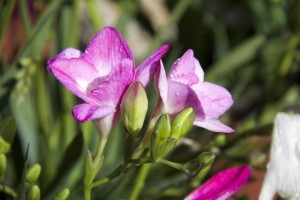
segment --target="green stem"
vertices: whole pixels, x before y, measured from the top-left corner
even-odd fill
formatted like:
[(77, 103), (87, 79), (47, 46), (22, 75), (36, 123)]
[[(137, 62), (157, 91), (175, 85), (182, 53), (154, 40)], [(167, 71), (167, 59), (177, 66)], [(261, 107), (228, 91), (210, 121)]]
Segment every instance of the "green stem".
[(176, 169), (181, 170), (183, 169), (182, 165), (177, 163), (176, 163), (166, 160), (160, 158), (160, 159), (157, 160), (158, 163), (163, 164)]
[(104, 149), (106, 145), (108, 137), (99, 137), (99, 141), (97, 149), (95, 156), (91, 158), (92, 157), (88, 154), (86, 163), (87, 165), (85, 174), (84, 189), (84, 200), (90, 200), (91, 198), (91, 193), (93, 186), (93, 181), (96, 176), (99, 172), (103, 164), (103, 155)]
[(15, 200), (17, 198), (17, 194), (12, 188), (5, 186), (1, 184), (0, 187), (0, 191), (14, 198)]
[(144, 186), (145, 181), (147, 178), (151, 168), (151, 164), (145, 164), (143, 165), (142, 165), (139, 171), (137, 178), (135, 182), (134, 187), (131, 194), (129, 199), (131, 200), (135, 200), (138, 199), (140, 193)]

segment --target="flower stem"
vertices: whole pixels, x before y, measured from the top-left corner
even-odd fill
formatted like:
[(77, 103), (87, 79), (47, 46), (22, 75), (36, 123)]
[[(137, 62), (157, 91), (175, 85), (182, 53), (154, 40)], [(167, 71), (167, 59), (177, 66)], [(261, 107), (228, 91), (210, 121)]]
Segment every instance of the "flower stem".
[(1, 184), (0, 185), (0, 191), (12, 197), (14, 198), (12, 199), (16, 199), (17, 198), (17, 194), (12, 188), (5, 186)]
[(91, 198), (91, 193), (93, 186), (92, 187), (94, 179), (99, 172), (103, 164), (103, 155), (104, 149), (106, 145), (108, 137), (99, 137), (99, 141), (96, 153), (94, 157), (91, 156), (89, 152), (88, 153), (86, 163), (86, 169), (84, 183), (84, 200), (90, 200)]
[(140, 169), (136, 180), (134, 186), (134, 187), (131, 194), (129, 199), (131, 200), (135, 200), (138, 199), (140, 193), (144, 186), (145, 181), (147, 178), (150, 171), (152, 165), (150, 164), (143, 164)]

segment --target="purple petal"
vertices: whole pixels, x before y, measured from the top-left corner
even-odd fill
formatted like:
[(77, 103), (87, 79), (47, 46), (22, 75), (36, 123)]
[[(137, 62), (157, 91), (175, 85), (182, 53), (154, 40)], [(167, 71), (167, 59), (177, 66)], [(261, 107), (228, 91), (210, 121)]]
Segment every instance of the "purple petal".
[(79, 104), (74, 107), (72, 112), (73, 116), (77, 121), (81, 122), (85, 122), (85, 121), (97, 119), (102, 118), (116, 111), (116, 109), (110, 106), (105, 105), (101, 106), (96, 106), (88, 104)]
[(214, 84), (207, 82), (202, 82), (192, 87), (199, 99), (203, 108), (205, 115), (205, 119), (218, 119), (218, 117), (225, 113), (231, 106), (233, 104), (233, 100), (231, 94), (224, 88), (215, 84)]
[(193, 50), (189, 50), (185, 52), (185, 54), (174, 63), (168, 75), (168, 79), (173, 81), (182, 83), (190, 86), (198, 83), (199, 82), (203, 81), (204, 77), (204, 73), (202, 69), (198, 60), (194, 58)]
[(156, 73), (154, 79), (155, 88), (156, 88), (162, 101), (163, 105), (167, 105), (169, 103), (167, 102), (168, 96), (168, 83), (164, 67), (162, 61), (160, 61), (160, 65), (159, 68)]
[(167, 112), (172, 115), (172, 114), (176, 114), (186, 107), (192, 107), (195, 111), (198, 118), (204, 118), (204, 115), (203, 110), (201, 104), (198, 99), (197, 95), (195, 93), (190, 87), (181, 83), (170, 81), (168, 82), (169, 86), (167, 104), (166, 106), (165, 104), (166, 110)]
[(97, 70), (88, 62), (80, 58), (81, 52), (78, 50), (71, 48), (67, 48), (59, 54), (53, 58), (48, 61), (48, 68), (61, 83), (69, 90), (75, 95), (87, 102), (91, 103), (95, 102), (86, 95), (88, 85), (92, 80), (96, 78), (97, 74)]
[(108, 77), (106, 77), (103, 81), (98, 84), (96, 88), (92, 89), (88, 95), (92, 98), (97, 99), (100, 103), (101, 104), (109, 105), (116, 108), (120, 103), (121, 98), (125, 90), (129, 84), (133, 82), (134, 76), (134, 63), (131, 61), (133, 60), (125, 59), (122, 62), (113, 69), (112, 70)]
[(156, 71), (159, 66), (159, 61), (164, 54), (168, 51), (169, 47), (169, 45), (164, 45), (157, 50), (139, 65), (139, 67), (137, 68), (135, 80), (139, 81), (145, 86), (147, 85), (149, 81), (154, 75)]
[(251, 174), (251, 168), (248, 166), (244, 166), (242, 167), (232, 168), (224, 170), (220, 172), (207, 181), (202, 185), (191, 193), (184, 199), (186, 200), (223, 200), (227, 199), (234, 194), (246, 183), (249, 178)]
[(196, 118), (195, 122), (194, 120), (194, 125), (205, 128), (205, 129), (216, 132), (225, 133), (234, 133), (235, 131), (231, 128), (227, 126), (218, 120), (211, 119), (207, 119), (203, 120), (204, 119), (198, 119)]
[(98, 69), (98, 73), (100, 77), (106, 76), (110, 71), (120, 63), (125, 58), (129, 59), (133, 61), (133, 57), (131, 52), (128, 46), (125, 41), (122, 37), (117, 30), (111, 27), (105, 27), (95, 36), (86, 49), (84, 54), (84, 58), (92, 63)]

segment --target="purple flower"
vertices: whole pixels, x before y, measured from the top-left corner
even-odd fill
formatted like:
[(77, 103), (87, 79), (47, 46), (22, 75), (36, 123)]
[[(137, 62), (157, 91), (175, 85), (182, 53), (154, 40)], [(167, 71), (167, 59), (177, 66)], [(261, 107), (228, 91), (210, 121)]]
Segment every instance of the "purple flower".
[(192, 192), (186, 197), (185, 196), (185, 200), (223, 200), (227, 199), (238, 191), (247, 181), (250, 177), (251, 173), (251, 170), (249, 166), (241, 166), (243, 167), (239, 167), (227, 169), (220, 172), (211, 178), (198, 188), (196, 189)]
[(145, 86), (153, 76), (159, 64), (159, 59), (165, 54), (168, 49), (168, 45), (164, 45), (148, 58), (136, 69), (132, 54), (127, 44), (117, 30), (111, 27), (104, 27), (94, 38), (87, 47), (84, 53), (74, 48), (67, 48), (53, 58), (48, 61), (48, 68), (63, 85), (75, 95), (82, 99), (86, 103), (80, 104), (75, 106), (72, 113), (75, 119), (81, 122), (92, 120), (101, 119), (108, 116), (105, 123), (108, 129), (112, 127), (117, 118), (119, 118), (119, 107), (122, 96), (125, 90), (129, 84), (135, 81), (139, 81)]
[(161, 100), (163, 111), (172, 115), (175, 115), (183, 109), (191, 106), (196, 112), (196, 118), (194, 122), (194, 125), (213, 131), (218, 132), (232, 133), (234, 130), (220, 122), (218, 118), (228, 110), (233, 103), (233, 100), (230, 93), (224, 88), (218, 85), (204, 81), (204, 73), (198, 60), (194, 56), (192, 50), (188, 50), (182, 57), (175, 62), (169, 72), (167, 77), (162, 63), (156, 75), (156, 86), (158, 89)]

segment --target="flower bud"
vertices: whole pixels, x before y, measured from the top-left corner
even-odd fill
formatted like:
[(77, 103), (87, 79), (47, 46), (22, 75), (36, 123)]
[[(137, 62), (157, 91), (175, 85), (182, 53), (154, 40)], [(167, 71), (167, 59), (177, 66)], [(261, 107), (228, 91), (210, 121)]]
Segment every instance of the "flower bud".
[(4, 154), (0, 154), (0, 180), (1, 182), (1, 177), (6, 173), (7, 165), (7, 160), (5, 155)]
[(143, 125), (146, 115), (148, 107), (148, 101), (146, 92), (143, 86), (140, 82), (133, 82), (128, 88), (124, 94), (122, 99), (121, 106), (121, 112), (123, 121), (126, 128), (129, 134), (133, 139), (136, 138), (139, 132)]
[(191, 177), (194, 178), (200, 171), (201, 170), (207, 167), (210, 167), (215, 159), (215, 155), (213, 153), (207, 152), (203, 152), (205, 153), (202, 153), (196, 158), (186, 163), (185, 163), (183, 168), (186, 174)]
[(34, 164), (34, 165), (27, 169), (26, 172), (26, 180), (31, 183), (35, 182), (39, 178), (41, 171), (41, 166), (38, 164)]
[(11, 146), (11, 145), (0, 136), (0, 154), (6, 153), (10, 150)]
[(37, 185), (33, 185), (30, 189), (27, 194), (27, 199), (30, 200), (39, 200), (41, 197), (40, 193), (40, 189)]
[(170, 118), (168, 114), (163, 114), (157, 121), (155, 125), (154, 132), (151, 139), (150, 150), (150, 152), (152, 160), (156, 162), (158, 159), (163, 157), (171, 151), (175, 147), (177, 140), (174, 138), (169, 137), (171, 132), (171, 125)]
[(158, 120), (156, 124), (155, 125), (154, 129), (154, 133), (159, 141), (158, 142), (162, 143), (170, 136), (171, 132), (171, 125), (170, 118), (168, 114), (163, 114)]
[(172, 130), (171, 137), (177, 139), (177, 140), (183, 136), (192, 128), (196, 115), (195, 111), (190, 107), (187, 108), (183, 110), (178, 114), (176, 116), (173, 120), (171, 126)]
[(70, 190), (67, 188), (64, 189), (57, 194), (54, 199), (55, 200), (66, 200), (68, 197), (70, 193)]

